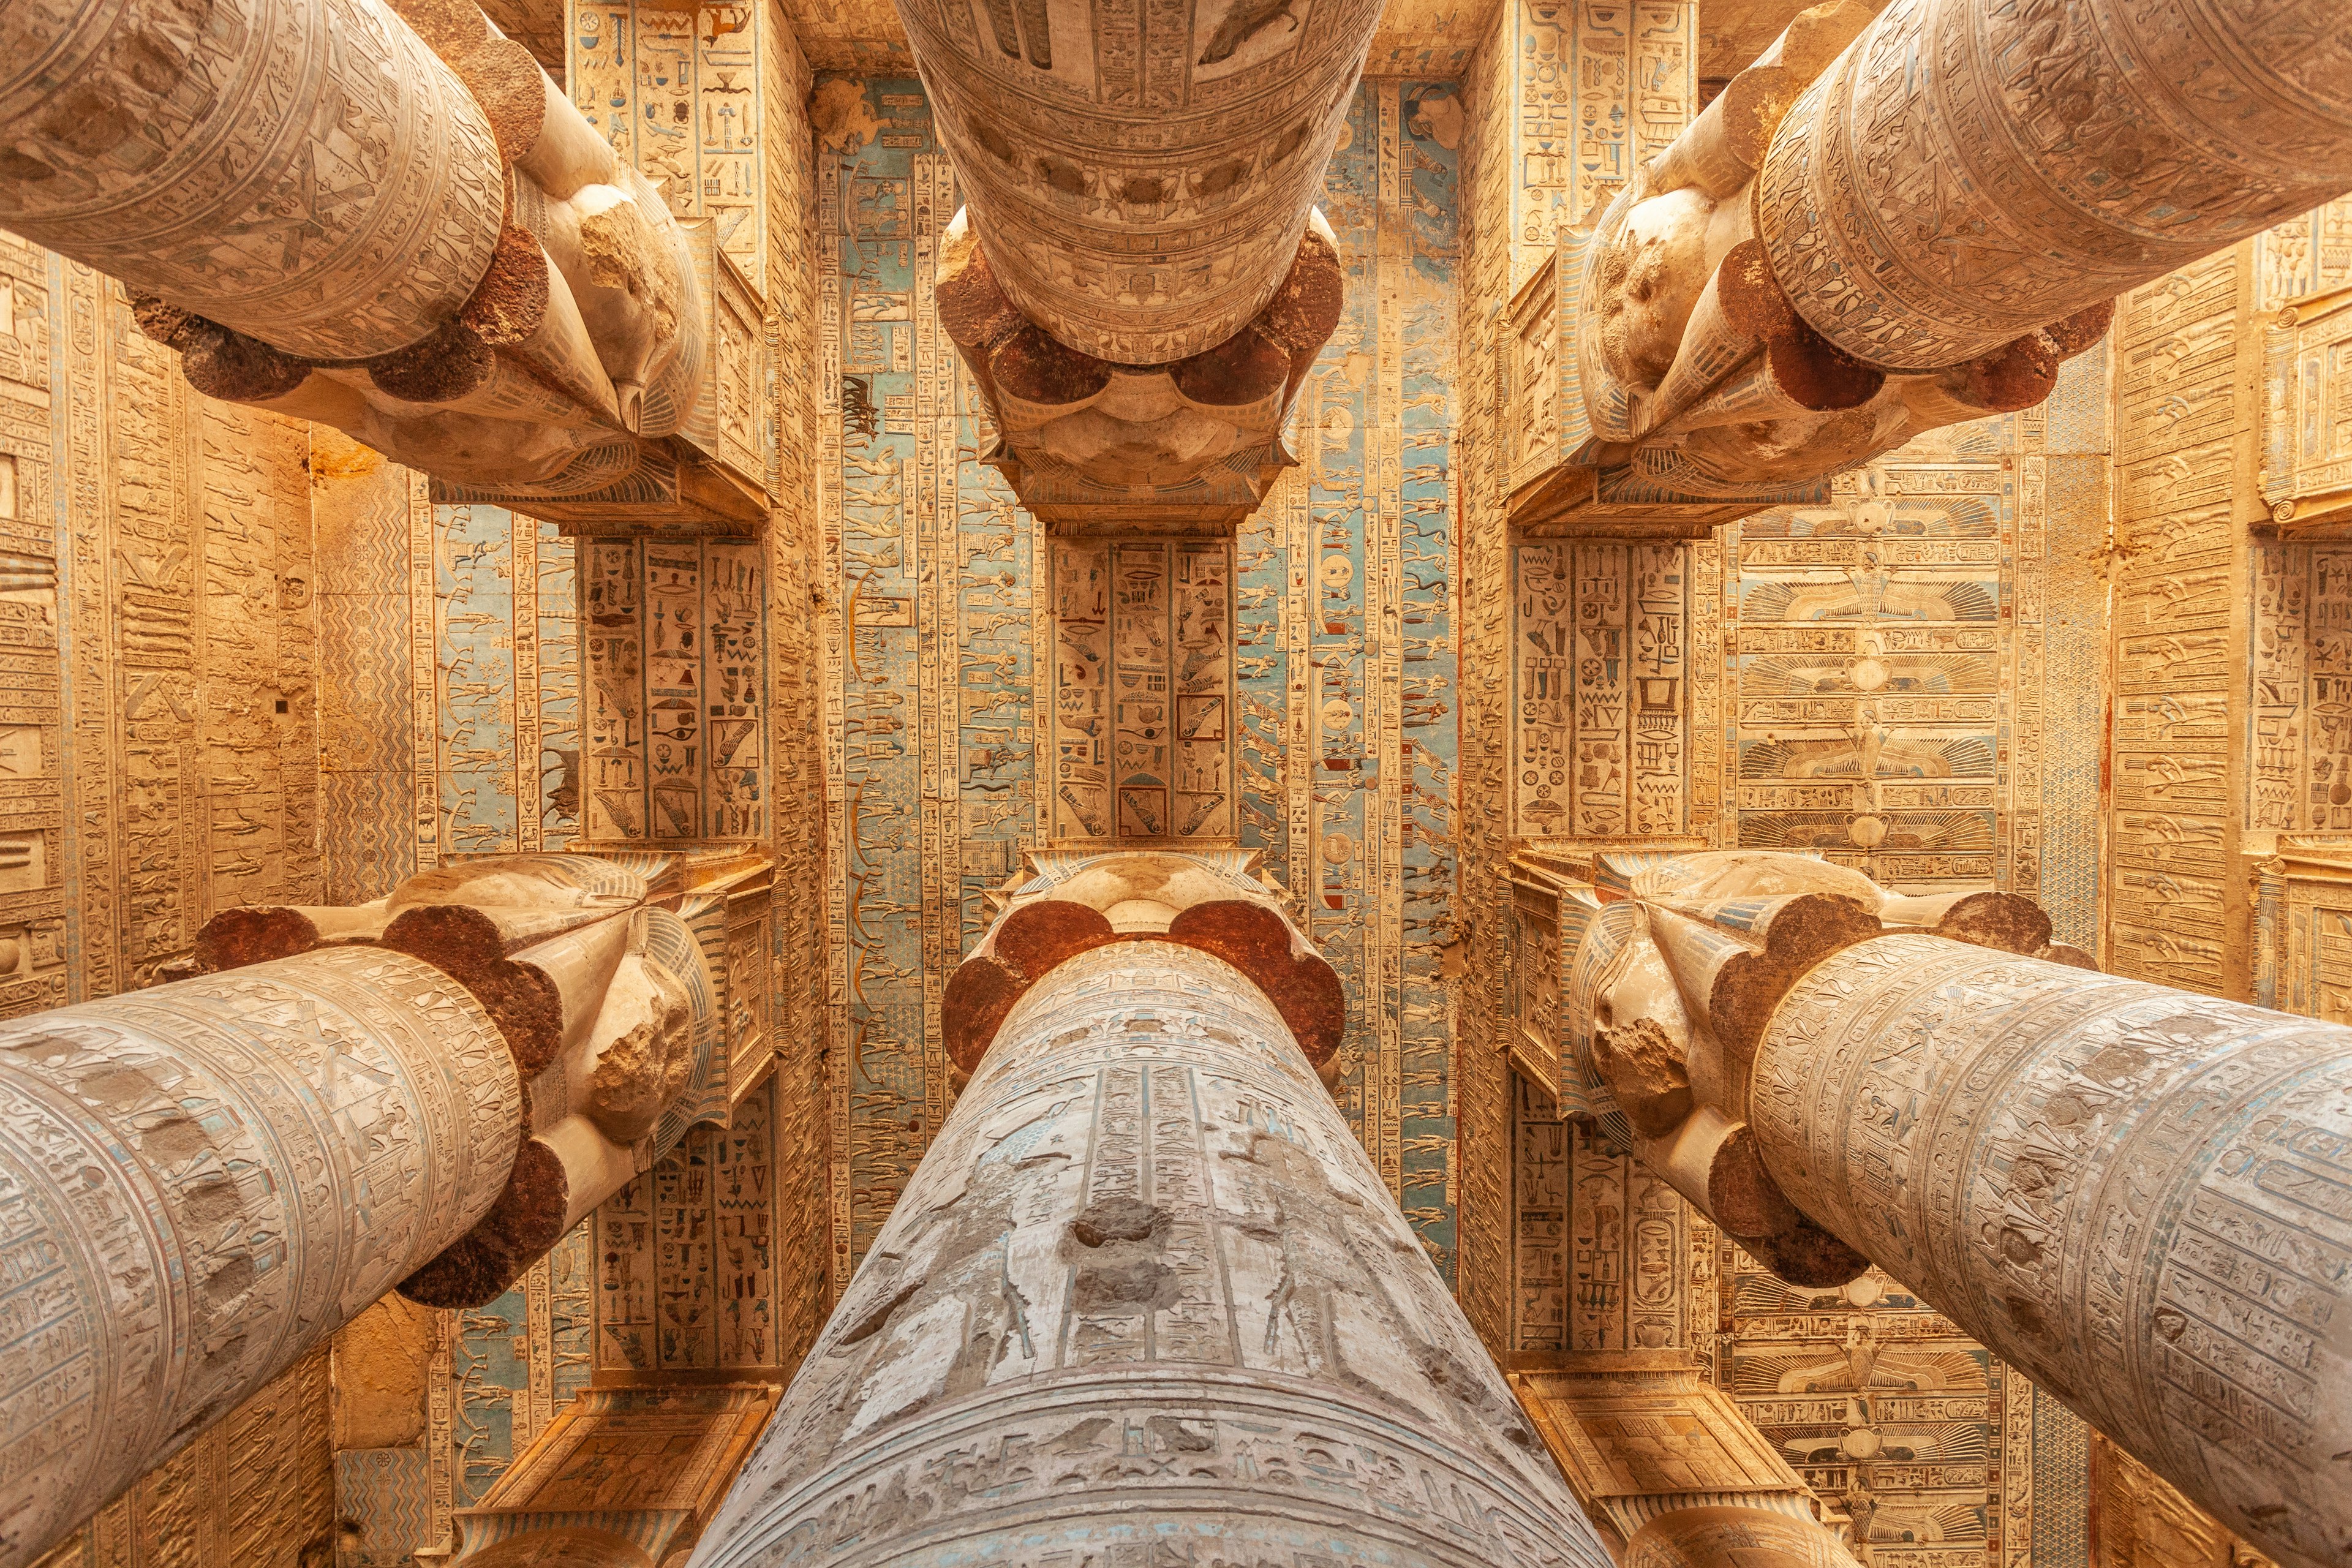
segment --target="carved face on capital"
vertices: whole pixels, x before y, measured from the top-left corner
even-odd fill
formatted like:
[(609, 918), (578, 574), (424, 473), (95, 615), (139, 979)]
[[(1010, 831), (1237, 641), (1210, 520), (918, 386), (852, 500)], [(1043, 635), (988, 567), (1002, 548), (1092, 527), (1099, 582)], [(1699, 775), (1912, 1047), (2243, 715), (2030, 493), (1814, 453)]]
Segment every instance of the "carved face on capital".
[(1654, 389), (1672, 364), (1695, 305), (1709, 277), (1706, 237), (1715, 205), (1699, 190), (1687, 187), (1635, 204), (1608, 247), (1599, 266), (1602, 353), (1611, 373), (1622, 382)]

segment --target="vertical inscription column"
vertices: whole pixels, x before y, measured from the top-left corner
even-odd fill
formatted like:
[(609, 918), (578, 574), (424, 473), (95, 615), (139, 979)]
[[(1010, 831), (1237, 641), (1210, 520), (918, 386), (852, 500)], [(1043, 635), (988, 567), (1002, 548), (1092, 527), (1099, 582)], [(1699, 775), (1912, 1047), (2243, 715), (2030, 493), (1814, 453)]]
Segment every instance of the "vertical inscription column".
[(1234, 832), (1233, 543), (1227, 540), (1051, 540), (1053, 668), (1048, 751), (1051, 836), (1056, 842), (1215, 840)]
[(1224, 962), (1165, 942), (1101, 947), (1064, 962), (1017, 1004), (927, 1155), (693, 1559), (697, 1564), (889, 1561), (907, 1568), (1003, 1558), (1385, 1562), (1391, 1564), (1602, 1568), (1608, 1560), (1390, 1194), (1265, 994)]

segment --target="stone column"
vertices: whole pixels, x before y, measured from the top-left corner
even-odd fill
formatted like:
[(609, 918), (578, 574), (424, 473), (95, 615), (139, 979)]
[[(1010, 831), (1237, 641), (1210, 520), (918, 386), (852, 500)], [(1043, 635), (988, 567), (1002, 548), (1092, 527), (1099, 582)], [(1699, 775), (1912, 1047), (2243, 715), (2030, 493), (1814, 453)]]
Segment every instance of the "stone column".
[(1774, 132), (1756, 181), (1753, 218), (1774, 276), (1800, 315), (1838, 349), (1880, 369), (1918, 371), (1959, 365), (2327, 201), (2352, 184), (2352, 35), (2332, 0), (2098, 0), (1986, 6), (1972, 0), (1896, 0), (1799, 99)]
[(1815, 1287), (1842, 1283), (1875, 1263), (2250, 1542), (2285, 1564), (2341, 1564), (2352, 1548), (2352, 1029), (2095, 972), (2027, 900), (1991, 891), (1905, 897), (1822, 859), (1766, 850), (1596, 856), (1592, 906), (1563, 973), (1561, 1049), (1598, 1121), (1782, 1279)]
[(154, 0), (27, 0), (0, 12), (0, 123), (8, 127), (0, 162), (0, 226), (289, 353), (354, 360), (407, 347), (456, 316), (489, 268), (502, 226), (506, 186), (492, 125), (464, 84), (390, 8), (363, 0), (222, 0), (196, 8)]
[(207, 395), (331, 426), (472, 500), (526, 500), (561, 521), (745, 531), (765, 514), (760, 433), (718, 406), (717, 381), (751, 386), (761, 310), (718, 260), (708, 228), (690, 239), (650, 182), (628, 167), (522, 46), (503, 37), (470, 0), (26, 0), (0, 13), (0, 226), (117, 278), (131, 295), (142, 331), (179, 353), (188, 382)]
[(591, 1210), (677, 1142), (688, 1121), (726, 1102), (728, 1042), (708, 959), (694, 930), (658, 900), (683, 901), (674, 868), (649, 856), (632, 865), (575, 856), (484, 857), (409, 879), (384, 900), (342, 908), (249, 907), (221, 911), (198, 934), (188, 979), (0, 1026), (0, 1568), (27, 1563), (390, 1289), (432, 1307), (482, 1306)]
[(1790, 984), (1759, 1037), (1747, 1108), (1763, 1164), (1797, 1207), (1877, 1263), (2252, 1542), (2286, 1563), (2342, 1563), (2352, 1550), (2352, 1029), (1921, 933), (1880, 935), (1824, 957)]
[(1825, 0), (1806, 9), (1657, 156), (1635, 169), (1596, 226), (1560, 237), (1553, 361), (1566, 374), (1533, 447), (1559, 466), (1515, 522), (1717, 523), (1769, 504), (1819, 504), (1831, 477), (1940, 426), (2035, 405), (2050, 395), (2064, 361), (2102, 339), (2116, 297), (2352, 189), (2352, 45), (2331, 0), (2028, 0), (1990, 6), (1969, 0)]
[(1061, 961), (1022, 993), (698, 1551), (696, 1564), (1142, 1562), (1603, 1566), (1608, 1560), (1498, 1374), (1265, 993), (1183, 935), (1109, 940)]
[(1323, 0), (1310, 7), (1258, 0), (1172, 14), (1073, 0), (912, 0), (900, 10), (938, 130), (967, 200), (940, 248), (940, 316), (974, 374), (999, 439), (989, 453), (1023, 503), (1050, 525), (1230, 531), (1292, 461), (1280, 435), (1303, 376), (1339, 320), (1343, 273), (1331, 232), (1314, 209), (1381, 9), (1375, 0)]
[(25, 1564), (403, 1279), (464, 1237), (501, 1194), (526, 1129), (520, 1075), (488, 1011), (459, 983), (422, 960), (373, 946), (324, 950), (35, 1016), (0, 1027), (0, 1565)]
[(1023, 316), (1078, 353), (1121, 365), (1163, 364), (1223, 344), (1266, 307), (1295, 259), (1381, 9), (1375, 0), (1330, 0), (1307, 8), (1251, 1), (1176, 14), (1066, 0), (997, 0), (982, 6), (913, 0), (900, 11), (942, 142), (952, 158), (997, 287)]

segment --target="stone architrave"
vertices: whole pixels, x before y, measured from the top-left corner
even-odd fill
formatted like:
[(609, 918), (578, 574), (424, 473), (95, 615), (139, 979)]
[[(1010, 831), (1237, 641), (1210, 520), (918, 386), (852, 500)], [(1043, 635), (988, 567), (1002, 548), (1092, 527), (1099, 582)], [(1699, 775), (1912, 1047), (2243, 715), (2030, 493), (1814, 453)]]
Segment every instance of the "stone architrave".
[(1859, 1568), (1840, 1535), (1822, 1520), (1821, 1501), (1740, 1412), (1728, 1394), (1702, 1379), (1685, 1351), (1570, 1352), (1555, 1364), (1512, 1372), (1510, 1381), (1586, 1509), (1612, 1532), (1612, 1555), (1631, 1568)]
[(456, 1511), (458, 1542), (446, 1563), (476, 1568), (517, 1568), (559, 1561), (574, 1568), (610, 1563), (614, 1568), (639, 1568), (682, 1560), (748, 1457), (781, 1392), (775, 1384), (725, 1383), (696, 1386), (652, 1388), (593, 1388), (581, 1394), (522, 1451), (478, 1506)]
[(1605, 1554), (1446, 1289), (1265, 994), (1222, 958), (1149, 933), (1086, 948), (1037, 979), (1012, 1010), (693, 1559), (695, 1564), (881, 1563), (916, 1568), (982, 1561), (1318, 1561), (1603, 1568)]

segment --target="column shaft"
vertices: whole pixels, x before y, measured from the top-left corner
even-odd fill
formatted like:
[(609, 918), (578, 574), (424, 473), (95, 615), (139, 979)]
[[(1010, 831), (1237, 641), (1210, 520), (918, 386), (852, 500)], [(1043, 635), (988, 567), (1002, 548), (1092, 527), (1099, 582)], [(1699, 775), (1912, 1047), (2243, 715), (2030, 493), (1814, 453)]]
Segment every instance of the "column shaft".
[(0, 226), (289, 353), (318, 358), (367, 358), (415, 343), (457, 315), (489, 268), (505, 209), (506, 184), (489, 121), (460, 80), (396, 16), (373, 0), (14, 0), (0, 12)]
[(1796, 1205), (1895, 1277), (2264, 1550), (2291, 1563), (2341, 1563), (2352, 1544), (2352, 1029), (1925, 935), (1895, 933), (1827, 956), (1793, 984), (1770, 1017), (1755, 1057), (1749, 1113), (1765, 1164)]
[(1775, 132), (1753, 191), (1753, 218), (1777, 280), (1805, 321), (1844, 352), (1885, 370), (1924, 370), (1960, 364), (2321, 204), (2352, 184), (2352, 34), (2336, 0), (1897, 0), (1805, 91)]
[(1015, 1005), (696, 1553), (695, 1563), (957, 1565), (1061, 1561), (1294, 1563), (1604, 1567), (1606, 1557), (1442, 1281), (1265, 995), (1221, 959), (1169, 942), (1116, 942), (1062, 962)]
[(23, 1564), (469, 1229), (501, 1194), (524, 1121), (518, 1071), (495, 1024), (465, 987), (422, 961), (373, 946), (326, 950), (43, 1014), (0, 1027), (0, 1566)]

